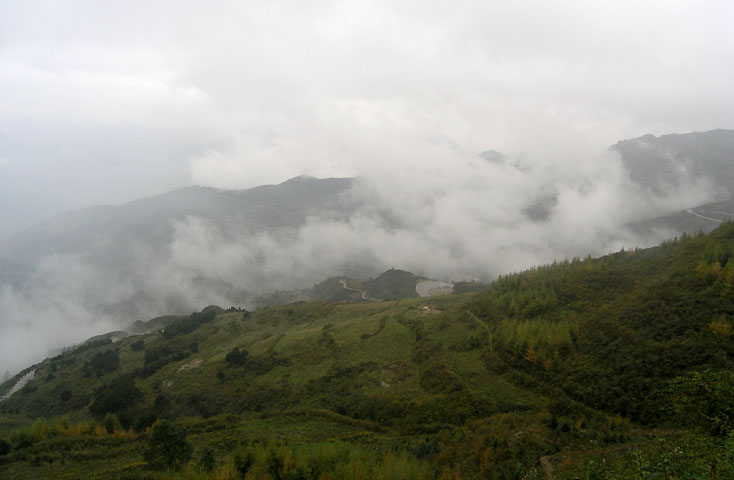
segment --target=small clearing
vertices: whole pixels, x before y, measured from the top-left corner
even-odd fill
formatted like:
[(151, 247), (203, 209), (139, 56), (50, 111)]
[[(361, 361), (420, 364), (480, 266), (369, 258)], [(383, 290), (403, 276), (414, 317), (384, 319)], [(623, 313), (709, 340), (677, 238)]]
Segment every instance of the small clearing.
[(196, 359), (181, 366), (177, 371), (177, 373), (179, 373), (186, 370), (197, 368), (203, 363), (203, 359)]
[(419, 308), (419, 313), (422, 315), (432, 315), (439, 314), (443, 311), (437, 309), (433, 306), (429, 305), (426, 305)]

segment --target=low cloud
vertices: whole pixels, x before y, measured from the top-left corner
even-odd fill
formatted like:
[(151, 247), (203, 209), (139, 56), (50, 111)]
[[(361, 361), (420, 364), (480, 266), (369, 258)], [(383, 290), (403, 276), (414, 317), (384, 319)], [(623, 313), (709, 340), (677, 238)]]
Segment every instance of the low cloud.
[[(642, 239), (627, 228), (629, 224), (716, 199), (717, 191), (708, 179), (681, 171), (666, 188), (650, 188), (631, 179), (618, 156), (610, 151), (589, 157), (571, 151), (538, 157), (530, 154), (476, 155), (449, 139), (408, 129), (398, 132), (384, 132), (387, 141), (374, 147), (367, 140), (357, 162), (348, 167), (359, 175), (352, 189), (342, 194), (334, 208), (312, 212), (298, 222), (273, 229), (241, 224), (232, 219), (191, 216), (174, 221), (160, 244), (149, 244), (129, 233), (123, 240), (92, 231), (95, 251), (75, 255), (52, 254), (38, 263), (22, 284), (2, 286), (0, 304), (6, 315), (0, 352), (0, 367), (17, 370), (51, 349), (78, 342), (87, 337), (164, 314), (190, 312), (211, 304), (253, 307), (256, 296), (277, 290), (307, 287), (334, 275), (374, 275), (392, 266), (441, 280), (481, 279), (488, 282), (502, 274), (577, 256), (600, 255), (625, 247), (644, 246), (662, 240), (669, 232)], [(249, 138), (233, 143), (229, 155), (210, 152), (192, 162), (192, 174), (203, 182), (267, 181), (265, 176), (290, 169), (289, 160), (299, 146), (277, 141), (266, 144)], [(314, 151), (323, 151), (327, 144), (313, 138)], [(325, 161), (321, 166), (326, 171), (333, 166)]]
[[(652, 191), (632, 181), (615, 156), (601, 152), (609, 143), (623, 137), (732, 127), (734, 107), (730, 91), (732, 40), (729, 27), (732, 5), (721, 2), (706, 8), (686, 1), (614, 4), (465, 1), (459, 7), (442, 2), (279, 2), (257, 5), (226, 0), (216, 9), (190, 2), (133, 2), (123, 8), (82, 0), (80, 8), (70, 9), (48, 2), (0, 6), (0, 137), (0, 168), (0, 237), (7, 237), (49, 214), (93, 204), (115, 203), (191, 184), (244, 189), (304, 174), (320, 177), (360, 177), (358, 185), (342, 201), (348, 212), (315, 212), (293, 227), (270, 232), (193, 217), (166, 226), (171, 236), (155, 247), (128, 239), (123, 246), (95, 231), (114, 254), (53, 254), (34, 263), (21, 282), (9, 281), (0, 286), (0, 368), (18, 369), (47, 351), (139, 318), (198, 309), (210, 303), (247, 305), (253, 295), (277, 288), (305, 287), (330, 275), (398, 267), (441, 279), (483, 278), (563, 258), (655, 242), (670, 232), (637, 239), (624, 225), (715, 199), (715, 183), (679, 168), (676, 180)], [(475, 155), (488, 147), (508, 153), (504, 161), (491, 161)]]

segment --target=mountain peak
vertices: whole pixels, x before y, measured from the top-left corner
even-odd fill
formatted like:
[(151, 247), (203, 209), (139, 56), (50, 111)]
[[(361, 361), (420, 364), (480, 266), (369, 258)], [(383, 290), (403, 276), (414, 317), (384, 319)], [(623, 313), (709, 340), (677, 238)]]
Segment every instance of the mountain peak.
[(294, 177), (280, 183), (279, 185), (283, 185), (291, 183), (305, 182), (316, 181), (321, 180), (317, 178), (309, 175), (300, 175), (295, 177)]

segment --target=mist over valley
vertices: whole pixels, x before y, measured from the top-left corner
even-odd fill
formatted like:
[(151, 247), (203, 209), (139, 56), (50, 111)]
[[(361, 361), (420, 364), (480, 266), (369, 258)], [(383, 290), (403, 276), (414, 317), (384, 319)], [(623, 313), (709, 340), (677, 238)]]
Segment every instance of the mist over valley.
[(709, 231), (733, 214), (729, 179), (734, 173), (734, 131), (721, 131), (641, 138), (619, 142), (594, 161), (572, 168), (505, 154), (451, 155), (438, 179), (432, 171), (395, 178), (372, 177), (320, 179), (302, 176), (274, 185), (243, 190), (191, 187), (115, 206), (93, 207), (56, 215), (4, 240), (0, 252), (4, 267), (0, 298), (3, 312), (2, 368), (13, 371), (61, 347), (72, 345), (103, 331), (125, 329), (133, 322), (168, 314), (186, 314), (211, 304), (256, 309), (259, 297), (277, 291), (303, 289), (336, 275), (367, 280), (394, 266), (442, 281), (478, 280), (487, 283), (501, 275), (554, 261), (655, 244), (684, 232)]
[(734, 49), (734, 3), (718, 1), (484, 1), (248, 2), (42, 0), (0, 3), (0, 478), (27, 480), (66, 478), (200, 480), (503, 480), (734, 479)]

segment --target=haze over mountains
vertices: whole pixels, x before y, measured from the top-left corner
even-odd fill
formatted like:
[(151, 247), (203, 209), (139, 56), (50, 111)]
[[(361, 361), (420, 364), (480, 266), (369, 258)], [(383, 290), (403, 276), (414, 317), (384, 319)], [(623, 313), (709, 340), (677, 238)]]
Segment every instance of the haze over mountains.
[(567, 165), (492, 151), (479, 155), (454, 155), (440, 173), (416, 171), (414, 177), (374, 176), (356, 179), (298, 177), (276, 185), (236, 191), (194, 186), (116, 206), (93, 207), (51, 217), (0, 243), (0, 330), (0, 369), (16, 370), (51, 350), (99, 333), (162, 314), (191, 312), (209, 304), (252, 307), (257, 296), (274, 291), (307, 287), (334, 275), (368, 278), (394, 266), (436, 280), (492, 279), (501, 274), (563, 258), (605, 253), (623, 247), (650, 245), (685, 231), (710, 230), (733, 212), (732, 193), (734, 174), (734, 131), (716, 131), (657, 137), (649, 135), (619, 142), (599, 158)]
[(715, 196), (722, 198), (730, 197), (734, 186), (734, 167), (732, 163), (734, 148), (734, 136), (731, 131), (722, 129), (700, 133), (674, 134), (657, 137), (648, 134), (638, 138), (618, 142), (611, 149), (619, 153), (625, 167), (629, 171), (631, 180), (639, 185), (661, 192), (680, 186), (686, 183), (702, 181), (710, 184)]
[[(400, 480), (694, 478), (734, 476), (734, 219), (734, 190), (733, 2), (432, 1), (277, 2), (112, 2), (0, 2), (0, 379), (0, 445), (0, 478), (46, 478), (336, 478)], [(194, 456), (160, 462), (155, 452), (173, 438)]]
[(733, 478), (734, 382), (734, 223), (727, 222), (708, 234), (687, 235), (651, 248), (621, 251), (596, 258), (576, 259), (508, 275), (472, 294), (413, 299), (417, 277), (396, 269), (356, 288), (373, 300), (299, 302), (247, 311), (209, 306), (191, 315), (167, 316), (140, 323), (129, 338), (112, 331), (33, 365), (0, 386), (0, 477), (16, 479), (63, 478), (324, 479), (436, 480), (445, 478), (474, 480), (543, 479)]

